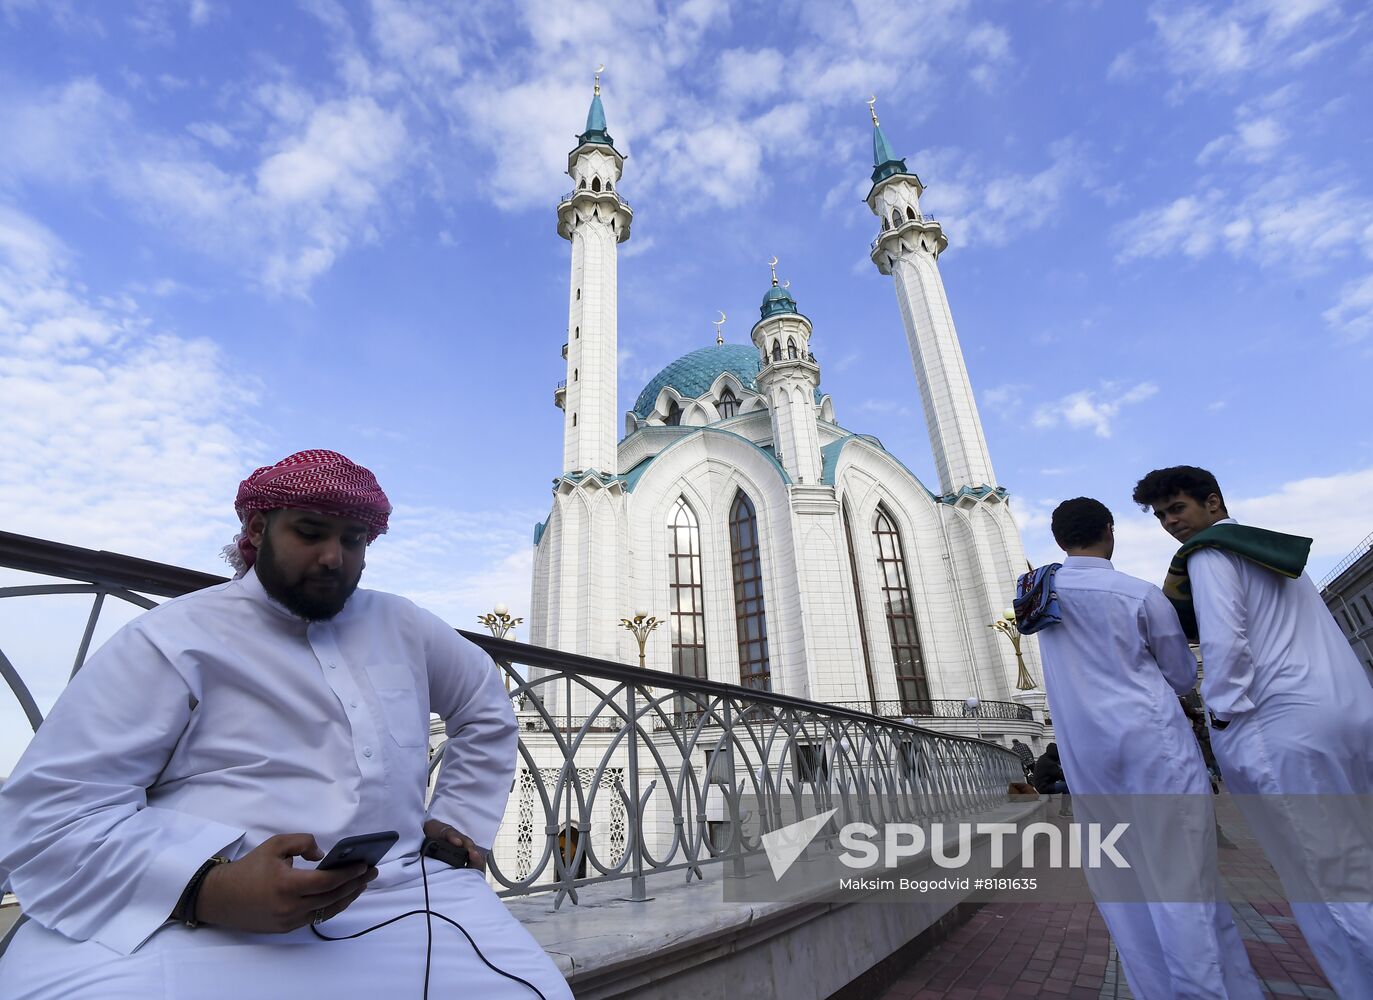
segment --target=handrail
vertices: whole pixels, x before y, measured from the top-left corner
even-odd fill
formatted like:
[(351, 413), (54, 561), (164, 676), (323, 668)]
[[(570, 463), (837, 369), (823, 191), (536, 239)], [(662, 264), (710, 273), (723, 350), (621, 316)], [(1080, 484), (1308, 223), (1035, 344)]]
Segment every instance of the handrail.
[(1317, 591), (1322, 591), (1350, 568), (1373, 547), (1373, 533), (1371, 533), (1360, 542), (1337, 564), (1335, 568), (1322, 579), (1317, 586)]
[(908, 224), (917, 223), (937, 222), (936, 216), (929, 214), (922, 214), (913, 219), (903, 218), (901, 226), (883, 229), (870, 245), (870, 253), (876, 251), (883, 240), (890, 235), (896, 234)]
[[(706, 864), (728, 864), (741, 875), (746, 859), (763, 851), (761, 835), (809, 815), (837, 809), (836, 822), (927, 821), (971, 814), (1003, 802), (1008, 784), (1023, 776), (1018, 757), (1001, 746), (968, 736), (942, 733), (847, 705), (829, 705), (783, 694), (669, 673), (460, 630), (462, 636), (485, 650), (503, 671), (521, 724), (516, 778), (502, 831), (489, 856), (489, 875), (503, 896), (554, 891), (556, 908), (588, 884), (628, 880), (632, 899), (646, 900), (648, 875), (674, 872), (701, 878)], [(103, 595), (117, 593), (113, 581), (138, 582), (142, 591), (169, 597), (222, 582), (223, 578), (125, 556), (0, 533), (0, 565), (77, 582), (9, 588), (0, 597), (79, 592), (98, 594), (85, 634), (88, 642)], [(17, 672), (0, 653), (0, 667), (36, 727), (42, 722)], [(431, 751), (431, 778), (442, 761), (442, 743)], [(118, 595), (150, 607), (150, 600), (127, 591)]]

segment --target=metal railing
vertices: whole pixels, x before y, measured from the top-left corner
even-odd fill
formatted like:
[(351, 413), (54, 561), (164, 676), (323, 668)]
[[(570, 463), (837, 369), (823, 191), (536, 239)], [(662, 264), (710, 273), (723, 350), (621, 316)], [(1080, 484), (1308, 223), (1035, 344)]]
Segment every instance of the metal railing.
[[(762, 851), (762, 834), (805, 816), (836, 808), (835, 823), (925, 821), (966, 815), (1004, 803), (1008, 784), (1023, 777), (1019, 760), (1012, 752), (981, 740), (944, 734), (862, 711), (537, 647), (465, 631), (460, 634), (483, 648), (504, 670), (521, 725), (516, 779), (505, 829), (488, 859), (489, 875), (503, 896), (554, 891), (556, 907), (588, 885), (628, 880), (632, 899), (646, 900), (649, 875), (675, 872), (704, 879), (704, 866), (722, 863), (742, 875), (746, 859)], [(219, 577), (0, 532), (0, 565), (80, 583), (0, 589), (0, 597), (93, 592), (97, 598), (75, 669), (80, 669), (105, 594), (152, 606), (138, 592), (168, 597), (223, 581)], [(5, 659), (5, 676), (36, 729), (42, 718), (17, 673)], [(433, 749), (431, 775), (442, 759), (441, 746)]]
[(896, 700), (871, 702), (867, 700), (829, 703), (836, 706), (870, 713), (883, 718), (963, 718), (986, 721), (1034, 721), (1033, 711), (1029, 706), (1014, 702), (992, 701), (982, 700), (973, 708), (965, 700), (951, 699), (928, 699), (905, 702)]
[(1360, 559), (1373, 547), (1373, 533), (1370, 533), (1349, 553), (1321, 580), (1317, 586), (1318, 591), (1322, 591), (1356, 563)]

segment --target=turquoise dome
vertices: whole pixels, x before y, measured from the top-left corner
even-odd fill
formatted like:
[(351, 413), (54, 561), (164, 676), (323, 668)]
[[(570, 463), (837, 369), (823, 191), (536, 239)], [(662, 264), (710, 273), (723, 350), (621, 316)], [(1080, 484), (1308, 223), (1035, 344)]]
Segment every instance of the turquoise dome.
[(730, 372), (749, 390), (756, 391), (755, 380), (762, 366), (757, 350), (751, 346), (735, 344), (717, 344), (694, 351), (670, 363), (647, 384), (636, 400), (634, 411), (642, 420), (652, 413), (659, 392), (668, 385), (686, 400), (701, 397), (722, 373)]
[(778, 285), (774, 285), (767, 291), (760, 308), (761, 319), (766, 319), (771, 316), (781, 313), (795, 313), (799, 312), (796, 302), (787, 289)]

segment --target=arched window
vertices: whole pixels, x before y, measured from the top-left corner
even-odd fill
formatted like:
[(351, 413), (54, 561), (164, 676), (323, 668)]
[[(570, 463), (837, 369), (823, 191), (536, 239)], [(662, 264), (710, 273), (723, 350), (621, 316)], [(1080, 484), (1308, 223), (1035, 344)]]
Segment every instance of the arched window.
[(572, 426), (575, 427), (577, 426), (577, 414), (573, 412), (572, 419)]
[(580, 301), (581, 297), (581, 292), (580, 288), (577, 288), (575, 294), (576, 300)]
[(675, 400), (670, 403), (668, 412), (664, 422), (669, 426), (676, 426), (680, 425), (682, 414), (682, 410), (679, 404)]
[(925, 674), (901, 538), (893, 521), (884, 507), (880, 504), (875, 514), (873, 533), (877, 541), (879, 567), (897, 684), (903, 712), (914, 714), (930, 711), (928, 682)]
[(613, 190), (612, 182), (608, 181), (605, 184), (605, 190), (609, 192)]
[(580, 329), (578, 325), (574, 329), (574, 339), (579, 339), (580, 333)]
[(777, 340), (774, 340), (772, 348), (772, 360), (779, 361), (782, 359), (782, 352), (780, 344)]
[(684, 497), (678, 500), (669, 519), (669, 599), (673, 672), (685, 676), (705, 678), (707, 674), (701, 551), (699, 524)]
[(740, 682), (742, 686), (765, 691), (771, 690), (761, 562), (755, 510), (747, 496), (741, 489), (737, 494), (730, 513), (730, 532), (740, 670)]
[(796, 359), (799, 357), (798, 352), (794, 339), (788, 338), (787, 355), (788, 359)]
[(878, 711), (875, 681), (873, 676), (859, 572), (857, 554), (853, 535), (848, 503), (846, 497), (841, 503), (841, 517), (847, 545), (857, 613), (858, 629), (872, 711), (875, 715)]
[(916, 217), (911, 206), (906, 206), (906, 216), (908, 220), (915, 220)]
[(573, 381), (575, 382), (579, 380), (579, 370), (574, 368), (574, 374)]
[(591, 188), (592, 192), (600, 192), (601, 188), (601, 182), (599, 177), (593, 177)]
[(737, 415), (739, 410), (739, 401), (727, 385), (722, 391), (716, 406), (721, 418), (728, 419)]
[(892, 225), (895, 228), (899, 228), (901, 224), (901, 221), (899, 213), (897, 209), (893, 208), (891, 215)]
[(579, 183), (579, 189), (586, 189), (587, 185), (586, 179), (583, 177)]

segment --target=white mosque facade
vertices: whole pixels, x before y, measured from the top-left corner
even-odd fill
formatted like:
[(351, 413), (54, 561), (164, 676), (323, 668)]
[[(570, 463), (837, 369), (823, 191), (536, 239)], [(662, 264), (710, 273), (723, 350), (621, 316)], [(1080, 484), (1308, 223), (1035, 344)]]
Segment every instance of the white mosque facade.
[(665, 621), (647, 643), (647, 667), (897, 715), (923, 716), (934, 701), (1022, 702), (1043, 718), (1038, 652), (1026, 641), (1025, 660), (1036, 689), (1022, 692), (1013, 648), (990, 624), (1002, 615), (1026, 562), (1006, 490), (996, 481), (937, 261), (948, 242), (938, 222), (920, 211), (921, 181), (892, 152), (874, 114), (874, 168), (867, 203), (880, 222), (870, 256), (881, 273), (892, 276), (939, 477), (937, 490), (924, 485), (872, 435), (840, 425), (812, 349), (812, 325), (774, 273), (748, 344), (720, 343), (687, 353), (655, 375), (623, 417), (617, 403), (617, 247), (631, 237), (632, 212), (618, 191), (624, 159), (612, 144), (598, 93), (567, 167), (575, 188), (558, 205), (558, 233), (572, 243), (566, 381), (554, 395), (564, 414), (564, 458), (549, 518), (536, 527), (530, 642), (621, 662), (637, 662), (638, 644), (619, 621), (640, 609)]
[[(843, 706), (1007, 744), (1017, 736), (1039, 751), (1050, 736), (1037, 649), (1027, 640), (1023, 675), (1010, 644), (994, 630), (1027, 563), (1005, 491), (995, 478), (936, 260), (947, 243), (939, 223), (920, 211), (921, 181), (892, 153), (874, 114), (874, 168), (867, 203), (880, 221), (871, 260), (894, 284), (939, 476), (938, 490), (927, 487), (873, 436), (840, 425), (812, 348), (812, 324), (774, 273), (748, 344), (718, 343), (683, 355), (654, 376), (623, 415), (617, 397), (617, 247), (629, 238), (634, 215), (618, 191), (624, 160), (608, 133), (598, 87), (585, 129), (567, 163), (575, 187), (558, 205), (558, 233), (572, 244), (566, 380), (554, 393), (564, 416), (564, 458), (548, 519), (537, 525), (528, 641), (536, 645), (632, 664), (640, 647), (620, 622), (640, 610), (665, 622), (646, 642), (645, 667)], [(538, 884), (553, 881), (562, 861), (577, 877), (622, 866), (629, 841), (628, 751), (613, 710), (597, 711), (595, 695), (561, 680), (539, 687), (541, 707), (525, 699), (520, 715), (524, 754), (494, 851), (505, 876)], [(673, 768), (686, 763), (667, 716), (644, 720), (656, 767), (642, 806), (646, 840), (655, 855), (680, 862), (686, 849), (681, 820), (729, 840), (718, 796), (673, 804)], [(711, 771), (708, 736), (688, 751), (699, 782)], [(798, 746), (795, 759), (768, 760), (779, 784), (804, 770)], [(569, 765), (564, 748), (574, 739), (578, 750)]]

